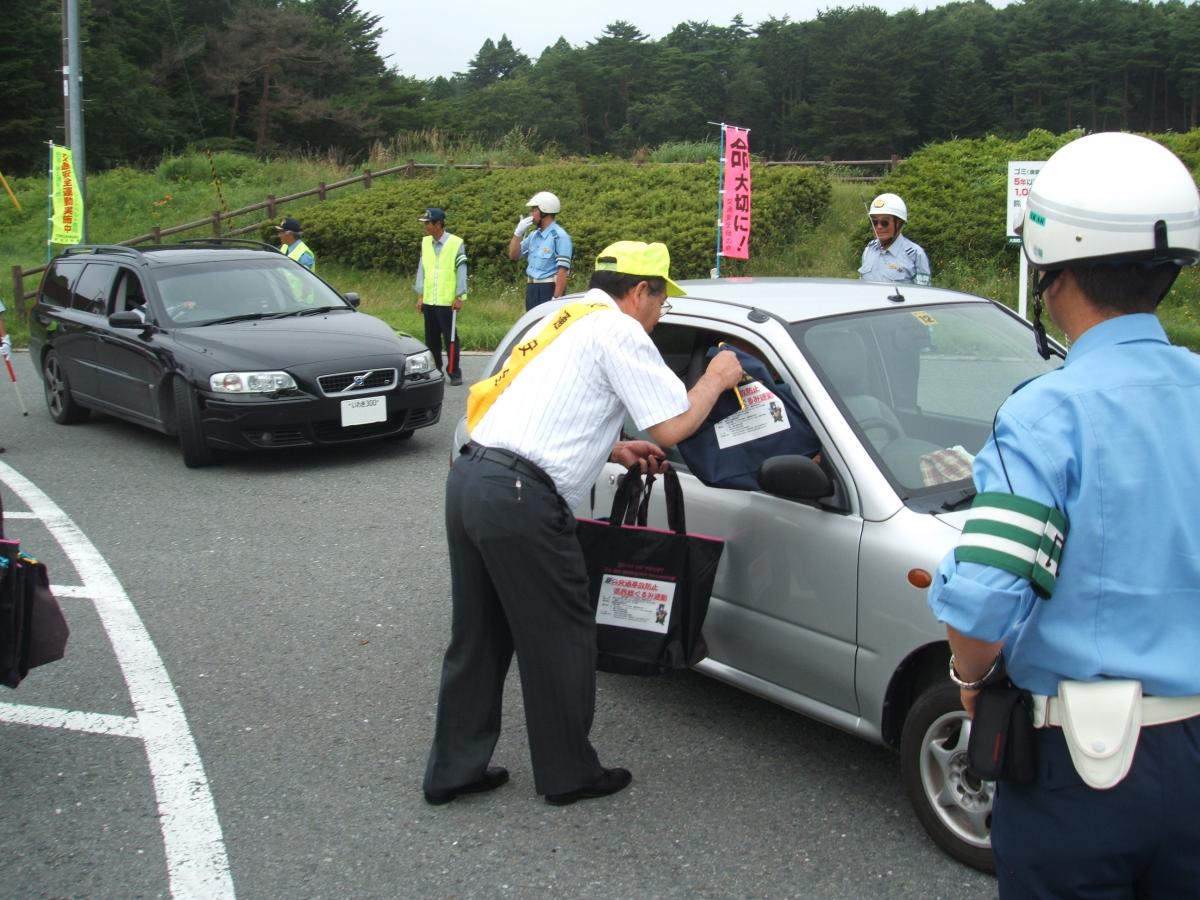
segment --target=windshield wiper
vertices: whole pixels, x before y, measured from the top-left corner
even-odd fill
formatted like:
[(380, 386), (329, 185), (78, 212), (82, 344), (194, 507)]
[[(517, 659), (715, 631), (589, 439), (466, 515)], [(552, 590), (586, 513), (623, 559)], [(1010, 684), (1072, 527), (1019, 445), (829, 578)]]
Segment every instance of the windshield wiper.
[(941, 509), (945, 511), (954, 511), (962, 508), (974, 499), (976, 495), (976, 491), (974, 487), (964, 489), (958, 497), (942, 502)]
[(350, 309), (350, 307), (342, 306), (323, 306), (289, 311), (273, 314), (269, 317), (278, 319), (282, 318), (304, 316), (339, 310)]
[(259, 312), (242, 314), (215, 319), (198, 324), (205, 326), (216, 324), (222, 324), (246, 320), (252, 320), (265, 318), (273, 314)]

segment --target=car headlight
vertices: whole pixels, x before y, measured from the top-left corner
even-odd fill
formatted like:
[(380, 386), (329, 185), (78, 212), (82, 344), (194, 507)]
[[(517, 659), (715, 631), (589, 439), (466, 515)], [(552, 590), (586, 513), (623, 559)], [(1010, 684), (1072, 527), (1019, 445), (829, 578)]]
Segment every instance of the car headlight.
[(405, 377), (424, 374), (434, 371), (435, 367), (432, 351), (426, 350), (419, 353), (410, 355), (406, 358), (405, 367)]
[(281, 371), (261, 371), (259, 372), (227, 372), (213, 374), (210, 378), (211, 390), (218, 393), (267, 393), (295, 389), (297, 384), (289, 373)]

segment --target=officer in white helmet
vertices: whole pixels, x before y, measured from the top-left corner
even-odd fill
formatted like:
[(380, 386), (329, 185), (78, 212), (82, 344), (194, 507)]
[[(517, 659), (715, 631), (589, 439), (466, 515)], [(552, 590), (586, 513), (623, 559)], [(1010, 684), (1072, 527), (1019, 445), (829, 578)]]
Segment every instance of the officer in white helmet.
[[(977, 495), (957, 548), (942, 561), (929, 593), (930, 607), (949, 630), (949, 673), (973, 722), (970, 736), (977, 767), (998, 772), (991, 831), (1001, 897), (1200, 897), (1200, 664), (1200, 514), (1200, 356), (1171, 344), (1154, 312), (1183, 266), (1200, 261), (1200, 194), (1187, 168), (1165, 147), (1135, 134), (1103, 133), (1078, 138), (1052, 155), (1032, 185), (1022, 227), (1023, 251), (1040, 274), (1034, 297), (1071, 341), (1064, 365), (1024, 385), (1005, 401), (973, 466)], [(1048, 356), (1049, 346), (1039, 327), (1039, 349)]]
[(570, 271), (573, 248), (570, 236), (556, 221), (562, 204), (556, 194), (540, 190), (525, 203), (531, 213), (519, 219), (509, 246), (509, 259), (516, 261), (523, 257), (527, 258), (526, 310), (541, 303), (565, 294), (567, 279)]
[(868, 214), (874, 236), (864, 249), (859, 273), (862, 280), (879, 282), (929, 284), (931, 271), (928, 256), (922, 247), (900, 233), (908, 218), (906, 203), (895, 193), (882, 193), (871, 202)]

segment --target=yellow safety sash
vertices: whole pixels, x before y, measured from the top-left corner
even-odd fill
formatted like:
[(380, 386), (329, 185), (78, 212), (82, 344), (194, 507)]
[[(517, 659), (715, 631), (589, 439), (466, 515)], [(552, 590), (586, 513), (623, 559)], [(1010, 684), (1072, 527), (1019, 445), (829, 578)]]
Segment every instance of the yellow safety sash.
[(472, 431), (484, 415), (525, 366), (573, 323), (592, 313), (614, 307), (605, 303), (570, 303), (548, 318), (544, 326), (536, 336), (515, 346), (504, 364), (496, 374), (471, 386), (467, 402), (467, 416), (468, 432)]

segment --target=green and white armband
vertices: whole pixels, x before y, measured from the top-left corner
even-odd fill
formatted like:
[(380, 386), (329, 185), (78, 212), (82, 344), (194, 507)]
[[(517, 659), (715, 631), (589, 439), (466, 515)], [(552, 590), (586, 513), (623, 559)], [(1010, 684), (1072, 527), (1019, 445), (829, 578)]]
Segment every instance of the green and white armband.
[(1066, 519), (1058, 510), (1029, 499), (1009, 494), (988, 492), (976, 495), (955, 553), (955, 562), (972, 562), (998, 568), (1029, 580), (1037, 594), (1048, 599), (1053, 593), (1067, 529)]

